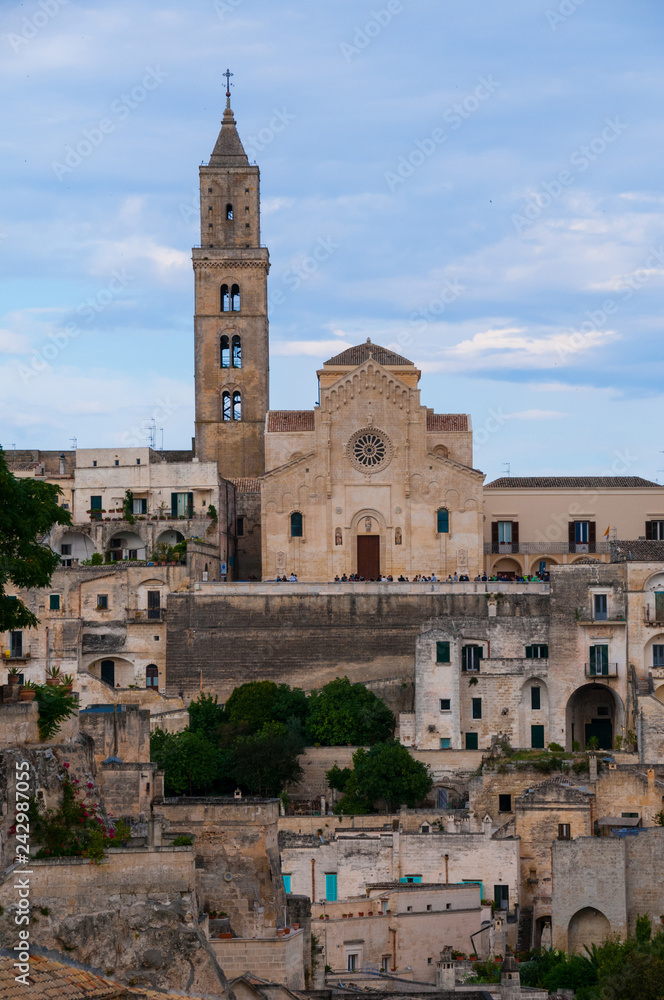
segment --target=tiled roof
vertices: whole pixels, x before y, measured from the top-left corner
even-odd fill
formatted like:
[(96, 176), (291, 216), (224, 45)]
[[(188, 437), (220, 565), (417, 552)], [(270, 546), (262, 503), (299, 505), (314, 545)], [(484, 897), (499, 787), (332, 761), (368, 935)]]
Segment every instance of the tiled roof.
[(465, 414), (443, 414), (427, 413), (427, 432), (443, 432), (468, 431), (468, 416)]
[(355, 366), (361, 364), (369, 359), (370, 355), (380, 364), (388, 367), (393, 366), (413, 366), (413, 362), (379, 345), (375, 344), (368, 340), (364, 343), (347, 349), (338, 355), (326, 361), (324, 365), (335, 366)]
[(625, 562), (629, 561), (660, 562), (664, 563), (664, 540), (655, 540), (638, 539), (634, 540), (615, 541), (610, 543), (611, 562)]
[(235, 485), (237, 492), (244, 493), (260, 493), (260, 479), (256, 478), (239, 478), (229, 480)]
[(656, 488), (664, 488), (660, 484), (637, 477), (503, 477), (485, 485), (485, 489), (496, 488), (510, 488), (514, 489), (529, 488), (569, 488), (573, 489), (584, 488), (609, 488), (613, 489)]
[[(38, 954), (31, 954), (29, 963), (30, 969), (28, 986), (14, 980), (18, 973), (14, 966), (15, 957), (0, 953), (0, 1000), (163, 1000), (165, 993), (138, 987), (135, 989), (99, 976), (88, 969), (62, 963)], [(189, 994), (167, 993), (168, 996), (185, 1000)]]
[(314, 422), (314, 410), (309, 411), (269, 411), (268, 415), (267, 428), (267, 433), (283, 432), (314, 431), (315, 427)]

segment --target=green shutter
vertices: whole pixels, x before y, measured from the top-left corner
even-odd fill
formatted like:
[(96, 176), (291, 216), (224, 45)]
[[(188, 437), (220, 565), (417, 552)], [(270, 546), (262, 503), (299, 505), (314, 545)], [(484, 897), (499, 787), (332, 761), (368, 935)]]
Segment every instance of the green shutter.
[(548, 660), (549, 654), (549, 649), (548, 644), (543, 644), (542, 647), (541, 657), (543, 658), (547, 658)]
[(444, 508), (440, 508), (437, 512), (437, 533), (449, 533), (449, 511)]
[(478, 733), (468, 732), (466, 734), (465, 741), (466, 749), (471, 750), (478, 750)]
[(325, 877), (326, 879), (326, 901), (333, 902), (337, 900), (337, 873), (327, 873)]
[(450, 641), (438, 641), (436, 644), (436, 663), (450, 663)]
[(526, 648), (525, 654), (527, 659), (531, 659), (534, 658), (533, 655), (533, 646), (529, 644)]
[(534, 749), (543, 749), (545, 745), (544, 738), (544, 726), (540, 725), (531, 725), (531, 747)]
[(60, 595), (55, 594), (51, 594), (49, 600), (49, 609), (52, 610), (56, 610), (56, 611), (60, 609)]
[(178, 517), (178, 493), (171, 493), (171, 517)]
[(187, 497), (187, 516), (192, 519), (194, 515), (194, 496), (193, 492), (188, 492)]

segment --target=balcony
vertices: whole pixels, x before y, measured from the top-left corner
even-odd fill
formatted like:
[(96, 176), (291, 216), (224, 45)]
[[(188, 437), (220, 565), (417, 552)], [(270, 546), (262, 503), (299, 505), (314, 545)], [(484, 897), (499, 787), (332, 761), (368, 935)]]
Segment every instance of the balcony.
[(135, 609), (127, 608), (127, 621), (134, 623), (157, 623), (165, 621), (166, 608)]
[(9, 656), (3, 655), (1, 660), (6, 663), (16, 663), (25, 662), (30, 659), (31, 655), (30, 650), (28, 649), (21, 651), (12, 651)]
[(609, 678), (616, 678), (618, 675), (618, 663), (609, 663), (603, 666), (597, 666), (594, 664), (585, 663), (584, 666), (586, 677), (596, 680), (601, 680)]

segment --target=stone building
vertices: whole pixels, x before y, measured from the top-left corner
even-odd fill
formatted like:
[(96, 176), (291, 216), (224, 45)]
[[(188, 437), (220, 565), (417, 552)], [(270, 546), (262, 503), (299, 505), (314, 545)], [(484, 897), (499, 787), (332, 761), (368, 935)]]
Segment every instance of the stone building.
[(266, 472), (261, 485), (263, 556), (263, 576), (272, 577), (294, 572), (301, 581), (315, 581), (356, 574), (369, 581), (385, 576), (437, 575), (439, 579), (454, 574), (476, 576), (481, 570), (482, 474), (472, 468), (472, 432), (467, 415), (437, 414), (420, 404), (419, 373), (412, 362), (368, 341), (327, 361), (318, 373), (320, 403), (313, 411), (272, 411), (267, 415)]

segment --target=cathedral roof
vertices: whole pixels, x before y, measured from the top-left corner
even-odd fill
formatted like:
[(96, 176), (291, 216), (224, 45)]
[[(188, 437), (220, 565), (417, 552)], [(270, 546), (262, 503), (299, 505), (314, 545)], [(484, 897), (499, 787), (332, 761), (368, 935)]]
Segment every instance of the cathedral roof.
[(221, 129), (209, 162), (209, 166), (216, 167), (241, 166), (248, 166), (249, 162), (236, 128), (236, 123), (231, 108), (227, 107), (224, 112)]
[(315, 431), (314, 410), (300, 411), (287, 411), (268, 411), (267, 432), (269, 433), (305, 431)]
[(379, 345), (373, 343), (368, 339), (364, 343), (347, 349), (338, 355), (323, 363), (327, 366), (357, 366), (372, 358), (385, 367), (398, 366), (414, 366), (413, 362)]
[(463, 432), (469, 430), (468, 421), (468, 415), (464, 414), (438, 414), (429, 412), (427, 415), (427, 432), (454, 432), (459, 431)]

